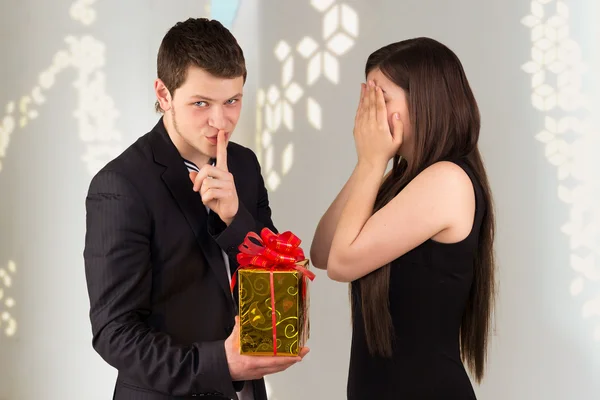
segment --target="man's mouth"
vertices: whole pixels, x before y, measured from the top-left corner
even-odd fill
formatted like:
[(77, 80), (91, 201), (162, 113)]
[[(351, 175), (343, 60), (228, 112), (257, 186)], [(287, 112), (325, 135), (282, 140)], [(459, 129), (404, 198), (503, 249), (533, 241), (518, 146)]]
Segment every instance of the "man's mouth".
[[(218, 141), (218, 137), (219, 136), (215, 135), (210, 137), (207, 136), (205, 137), (210, 144), (216, 145)], [(227, 140), (229, 135), (229, 133), (225, 133), (225, 140)]]

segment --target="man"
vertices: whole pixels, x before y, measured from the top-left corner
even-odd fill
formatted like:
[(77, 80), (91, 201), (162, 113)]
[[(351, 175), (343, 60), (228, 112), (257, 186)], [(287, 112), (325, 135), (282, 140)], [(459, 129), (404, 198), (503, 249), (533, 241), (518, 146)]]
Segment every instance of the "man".
[(86, 201), (87, 229), (84, 254), (94, 349), (119, 372), (113, 398), (120, 400), (138, 399), (161, 400), (202, 396), (206, 399), (267, 399), (263, 376), (281, 371), (301, 360), (308, 350), (304, 348), (299, 357), (253, 357), (239, 355), (239, 325), (236, 299), (229, 290), (231, 274), (236, 266), (237, 247), (249, 231), (259, 232), (265, 226), (274, 230), (267, 193), (256, 157), (252, 151), (229, 141), (240, 115), (246, 71), (243, 53), (234, 37), (218, 22), (205, 19), (190, 19), (171, 28), (162, 41), (158, 55), (158, 78), (155, 83), (158, 110), (164, 114), (154, 128), (101, 170), (92, 180)]

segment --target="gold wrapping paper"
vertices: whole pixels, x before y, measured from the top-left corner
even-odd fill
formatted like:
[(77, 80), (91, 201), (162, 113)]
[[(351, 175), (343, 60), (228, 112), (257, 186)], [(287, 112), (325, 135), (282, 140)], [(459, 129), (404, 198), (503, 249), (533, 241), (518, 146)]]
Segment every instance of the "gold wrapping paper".
[[(247, 355), (273, 356), (273, 333), (271, 303), (270, 271), (261, 269), (246, 268), (238, 270), (239, 285), (240, 343), (240, 353)], [(296, 356), (309, 338), (309, 323), (308, 312), (309, 304), (308, 281), (299, 271), (273, 271), (275, 300), (277, 352), (276, 356)], [(298, 264), (308, 269), (308, 259)], [(301, 293), (305, 290), (304, 299)]]

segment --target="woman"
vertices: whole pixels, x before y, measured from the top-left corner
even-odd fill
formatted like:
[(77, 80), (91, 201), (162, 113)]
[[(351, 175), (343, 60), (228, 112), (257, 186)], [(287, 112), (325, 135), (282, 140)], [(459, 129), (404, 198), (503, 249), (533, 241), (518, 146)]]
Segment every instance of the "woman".
[[(388, 45), (371, 54), (366, 65), (367, 84), (361, 84), (361, 97), (355, 121), (354, 136), (359, 160), (351, 176), (318, 225), (311, 250), (311, 259), (316, 267), (327, 269), (329, 278), (342, 282), (351, 282), (353, 333), (347, 399), (475, 399), (473, 388), (463, 366), (464, 361), (477, 383), (483, 379), (494, 294), (494, 217), (488, 180), (477, 145), (480, 127), (478, 108), (459, 59), (449, 48), (432, 39), (418, 38)], [(388, 161), (393, 158), (393, 169), (384, 177)]]

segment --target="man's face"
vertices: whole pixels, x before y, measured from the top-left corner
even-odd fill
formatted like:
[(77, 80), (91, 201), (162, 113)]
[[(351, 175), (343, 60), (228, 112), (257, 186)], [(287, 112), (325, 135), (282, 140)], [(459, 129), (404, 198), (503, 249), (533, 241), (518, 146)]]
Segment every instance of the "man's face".
[(185, 82), (167, 98), (167, 108), (161, 103), (166, 116), (178, 136), (177, 146), (184, 157), (195, 158), (199, 156), (216, 157), (218, 130), (224, 130), (227, 142), (235, 128), (240, 116), (244, 81), (242, 76), (230, 79), (216, 77), (198, 67), (189, 66)]

